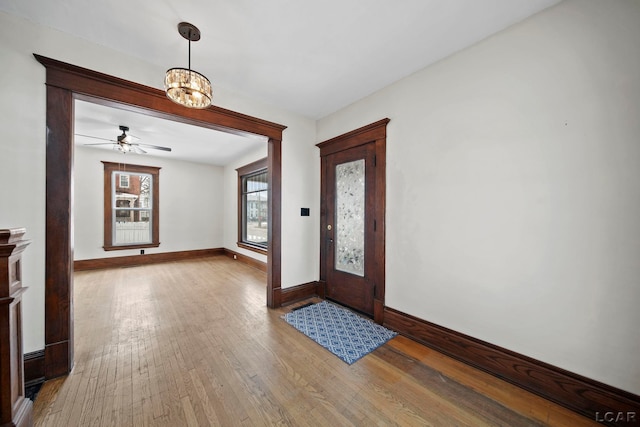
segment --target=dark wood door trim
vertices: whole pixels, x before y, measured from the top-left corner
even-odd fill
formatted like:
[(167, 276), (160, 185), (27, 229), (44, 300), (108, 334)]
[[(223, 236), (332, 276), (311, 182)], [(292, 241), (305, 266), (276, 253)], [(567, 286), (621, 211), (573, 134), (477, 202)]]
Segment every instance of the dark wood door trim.
[[(385, 221), (386, 199), (386, 127), (390, 120), (386, 118), (317, 144), (320, 149), (320, 156), (324, 157), (330, 154), (373, 142), (375, 146), (375, 158), (376, 166), (375, 170), (376, 192), (375, 213), (376, 225), (374, 257), (376, 261), (374, 275), (375, 288), (374, 293), (374, 320), (378, 323), (382, 324), (384, 317), (385, 285)], [(324, 286), (326, 282), (326, 272), (325, 268), (327, 253), (323, 237), (328, 223), (326, 217), (327, 208), (325, 199), (321, 199), (320, 232), (321, 237), (320, 260), (320, 281), (318, 287), (318, 294), (324, 295)], [(327, 186), (327, 172), (323, 166), (321, 172), (321, 194), (325, 194)]]
[(73, 94), (70, 90), (53, 86), (47, 86), (46, 184), (45, 277), (45, 379), (54, 378), (68, 373), (73, 365), (73, 249), (72, 206), (73, 132)]
[(46, 191), (45, 326), (45, 377), (48, 379), (67, 374), (73, 366), (73, 253), (72, 219), (73, 123), (73, 100), (79, 99), (166, 119), (236, 134), (262, 135), (268, 141), (269, 183), (272, 193), (269, 202), (269, 238), (267, 303), (271, 308), (280, 306), (281, 253), (280, 249), (281, 229), (281, 149), (282, 133), (286, 126), (281, 125), (214, 106), (202, 110), (190, 109), (178, 105), (167, 99), (163, 91), (35, 54), (35, 58), (46, 68), (47, 99), (46, 104), (46, 173), (47, 187)]
[(267, 306), (272, 308), (281, 307), (281, 210), (282, 188), (282, 146), (280, 137), (279, 139), (269, 138), (268, 145), (268, 187), (270, 191), (268, 201), (268, 215), (269, 219), (267, 233), (268, 242), (267, 265)]
[(167, 99), (164, 91), (77, 66), (34, 54), (35, 58), (47, 69), (46, 85), (67, 89), (72, 92), (77, 99), (84, 99), (104, 105), (132, 111), (152, 116), (236, 134), (241, 134), (259, 135), (280, 140), (285, 126), (212, 105), (205, 109), (189, 109), (176, 104)]

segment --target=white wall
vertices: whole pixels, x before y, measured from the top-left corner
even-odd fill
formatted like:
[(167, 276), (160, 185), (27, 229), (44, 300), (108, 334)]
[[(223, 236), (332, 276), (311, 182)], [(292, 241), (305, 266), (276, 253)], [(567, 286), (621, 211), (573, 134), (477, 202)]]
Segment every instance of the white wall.
[[(317, 280), (319, 276), (319, 189), (320, 183), (319, 154), (314, 144), (305, 144), (302, 135), (295, 138), (289, 138), (296, 130), (285, 129), (285, 143), (283, 143), (282, 192), (282, 286), (285, 288)], [(225, 247), (266, 263), (267, 256), (237, 247), (237, 168), (267, 156), (267, 145), (263, 148), (225, 167), (225, 212), (224, 239)], [(305, 207), (310, 209), (310, 214), (307, 218), (300, 215), (300, 210)], [(309, 126), (307, 132), (315, 132), (315, 126)]]
[(223, 247), (223, 205), (224, 201), (223, 167), (159, 158), (146, 155), (122, 154), (109, 150), (76, 146), (74, 153), (74, 259), (79, 260), (134, 255), (139, 254), (139, 250), (103, 251), (103, 188), (104, 174), (102, 161), (119, 162), (138, 165), (160, 167), (159, 182), (159, 208), (160, 220), (159, 224), (160, 246), (156, 248), (147, 248), (144, 252), (149, 254), (167, 252), (215, 248)]
[[(282, 287), (285, 288), (314, 281), (319, 278), (319, 257), (320, 165), (319, 153), (315, 145), (316, 125), (314, 120), (301, 118), (271, 107), (255, 108), (260, 104), (247, 102), (237, 95), (228, 99), (227, 108), (288, 126), (283, 132), (282, 151), (282, 234), (281, 238), (282, 252)], [(225, 247), (240, 252), (235, 243), (237, 239), (237, 219), (225, 222)], [(229, 169), (234, 173), (236, 168), (261, 157), (257, 155), (245, 158), (246, 162), (239, 162), (226, 168), (225, 174), (227, 185)], [(242, 253), (262, 260), (267, 259), (256, 252), (242, 251)], [(302, 207), (310, 208), (310, 217), (299, 216)], [(233, 246), (227, 246), (233, 242)]]
[(389, 116), (387, 160), (387, 252), (386, 304), (395, 309), (629, 391), (640, 393), (640, 282), (640, 1), (568, 0), (317, 122), (319, 141)]
[[(315, 135), (315, 122), (309, 122), (304, 129), (291, 127), (285, 130), (282, 153), (282, 287), (284, 288), (314, 281), (319, 279), (320, 215), (320, 161), (319, 152), (315, 146), (314, 141), (307, 142), (303, 136), (310, 132)], [(307, 217), (301, 217), (300, 212), (301, 208), (309, 208), (311, 214)]]
[[(161, 89), (165, 70), (176, 64), (153, 65), (100, 46), (0, 12), (0, 61), (8, 78), (0, 80), (0, 126), (2, 133), (0, 150), (0, 228), (27, 227), (27, 237), (33, 241), (24, 254), (23, 271), (24, 284), (30, 288), (24, 295), (24, 351), (31, 352), (44, 348), (45, 172), (46, 101), (45, 90), (45, 69), (31, 55), (35, 53)], [(288, 126), (283, 139), (283, 186), (283, 246), (290, 245), (282, 252), (283, 286), (291, 286), (317, 279), (318, 246), (316, 234), (319, 224), (317, 216), (300, 220), (299, 205), (314, 208), (313, 203), (318, 204), (318, 161), (312, 147), (315, 142), (315, 121), (252, 100), (218, 86), (213, 104)], [(313, 236), (302, 243), (298, 242), (299, 236)], [(17, 38), (15, 34), (28, 34)]]

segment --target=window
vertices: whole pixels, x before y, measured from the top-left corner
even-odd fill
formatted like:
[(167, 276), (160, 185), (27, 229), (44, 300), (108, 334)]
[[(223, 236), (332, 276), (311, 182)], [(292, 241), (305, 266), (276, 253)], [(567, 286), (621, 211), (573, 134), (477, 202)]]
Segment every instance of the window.
[(129, 175), (124, 173), (119, 175), (119, 187), (124, 188), (129, 188)]
[(261, 253), (266, 253), (268, 244), (268, 199), (269, 191), (268, 186), (267, 159), (265, 158), (237, 169), (238, 179), (238, 246)]
[(104, 171), (104, 250), (115, 250), (154, 247), (159, 247), (159, 172), (160, 168), (119, 163), (114, 163), (103, 161)]

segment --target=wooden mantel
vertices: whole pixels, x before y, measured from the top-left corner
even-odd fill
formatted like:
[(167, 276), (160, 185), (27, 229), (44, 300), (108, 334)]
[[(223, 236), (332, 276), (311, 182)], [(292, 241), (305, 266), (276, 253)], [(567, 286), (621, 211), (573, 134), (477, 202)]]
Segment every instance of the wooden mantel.
[(0, 426), (33, 426), (32, 404), (31, 400), (25, 397), (23, 367), (22, 324), (22, 295), (26, 288), (22, 286), (21, 256), (23, 252), (31, 241), (22, 239), (26, 231), (23, 227), (22, 228), (0, 229)]

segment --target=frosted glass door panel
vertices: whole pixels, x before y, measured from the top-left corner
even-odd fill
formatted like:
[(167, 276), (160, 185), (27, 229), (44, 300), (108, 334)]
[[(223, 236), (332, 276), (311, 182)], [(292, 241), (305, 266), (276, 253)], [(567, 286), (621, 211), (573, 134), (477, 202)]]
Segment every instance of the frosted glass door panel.
[(365, 195), (365, 159), (358, 160), (337, 165), (335, 178), (336, 186), (335, 251), (335, 269), (360, 276), (364, 276), (364, 267)]

